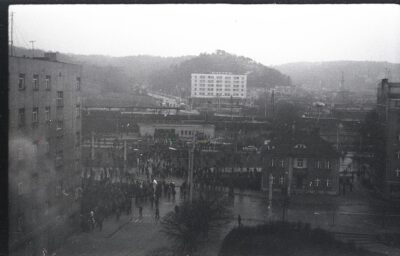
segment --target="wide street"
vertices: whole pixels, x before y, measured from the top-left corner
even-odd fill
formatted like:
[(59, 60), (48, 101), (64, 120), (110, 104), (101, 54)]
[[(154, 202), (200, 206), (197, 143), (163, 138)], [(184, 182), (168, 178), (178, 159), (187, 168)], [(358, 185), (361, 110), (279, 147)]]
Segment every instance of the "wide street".
[[(357, 187), (354, 191), (343, 196), (297, 195), (292, 196), (286, 214), (285, 220), (308, 222), (314, 227), (320, 227), (335, 232), (337, 238), (347, 241), (352, 240), (358, 245), (374, 251), (380, 252), (384, 255), (400, 255), (400, 249), (386, 246), (379, 242), (374, 234), (391, 231), (400, 230), (400, 217), (394, 214), (395, 209), (377, 200), (372, 200), (366, 196), (368, 192)], [(95, 230), (91, 233), (80, 233), (71, 237), (64, 246), (57, 251), (57, 255), (65, 256), (82, 255), (127, 255), (144, 256), (155, 250), (171, 246), (170, 242), (160, 230), (161, 225), (154, 220), (154, 210), (149, 203), (144, 205), (142, 220), (138, 215), (138, 208), (133, 205), (133, 215), (124, 215), (117, 221), (114, 216), (107, 219), (104, 224), (102, 231)], [(237, 225), (237, 217), (240, 213), (243, 225), (256, 225), (268, 220), (282, 220), (282, 212), (281, 201), (277, 194), (270, 211), (267, 206), (266, 195), (260, 192), (241, 191), (235, 190), (235, 196), (230, 203), (235, 217), (228, 226), (222, 230), (220, 236), (212, 239), (202, 250), (203, 255), (217, 255), (220, 243), (225, 235), (233, 227)], [(160, 213), (161, 217), (174, 208), (181, 201), (178, 188), (178, 192), (175, 200), (163, 197), (160, 202)], [(386, 205), (385, 222), (383, 222), (380, 210), (381, 205)]]

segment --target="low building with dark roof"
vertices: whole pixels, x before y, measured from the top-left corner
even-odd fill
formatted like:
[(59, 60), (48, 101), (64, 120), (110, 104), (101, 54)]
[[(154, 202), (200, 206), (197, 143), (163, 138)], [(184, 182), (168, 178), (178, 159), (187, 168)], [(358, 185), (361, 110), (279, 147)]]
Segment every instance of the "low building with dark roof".
[(271, 180), (273, 190), (281, 191), (288, 194), (295, 193), (315, 193), (338, 194), (339, 190), (339, 176), (340, 156), (330, 143), (324, 140), (317, 133), (303, 132), (293, 132), (289, 134), (282, 134), (273, 139), (263, 150), (262, 190), (269, 190)]

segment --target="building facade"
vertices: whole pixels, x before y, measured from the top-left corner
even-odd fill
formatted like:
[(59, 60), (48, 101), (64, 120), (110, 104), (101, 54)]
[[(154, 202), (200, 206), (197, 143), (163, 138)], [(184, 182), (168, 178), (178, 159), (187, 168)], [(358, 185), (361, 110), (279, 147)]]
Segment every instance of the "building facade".
[(377, 109), (381, 122), (384, 127), (385, 145), (385, 170), (383, 174), (384, 178), (384, 190), (388, 196), (400, 197), (400, 83), (389, 82), (388, 79), (383, 79), (378, 86), (377, 99)]
[(228, 99), (232, 97), (240, 99), (246, 99), (247, 81), (247, 75), (241, 75), (229, 73), (219, 73), (203, 74), (195, 73), (191, 75), (191, 98), (215, 98)]
[(154, 137), (158, 134), (162, 135), (163, 134), (168, 137), (176, 136), (182, 139), (192, 140), (195, 135), (201, 134), (207, 138), (213, 138), (215, 135), (215, 126), (208, 124), (165, 124), (153, 123), (149, 124), (141, 123), (139, 126), (139, 132), (140, 136), (149, 136)]
[(80, 96), (82, 71), (81, 66), (59, 62), (55, 53), (50, 53), (41, 58), (9, 57), (9, 217), (9, 242), (11, 254), (20, 255), (38, 253), (44, 248), (50, 251), (58, 247), (62, 242), (63, 238), (76, 221), (79, 197), (81, 154), (81, 100)]
[(319, 137), (317, 134), (299, 132), (294, 134), (288, 134), (274, 139), (267, 145), (263, 151), (263, 161), (262, 182), (261, 186), (262, 190), (269, 190), (271, 180), (273, 190), (282, 191), (288, 194), (295, 193), (314, 193), (335, 194), (339, 194), (339, 170), (340, 160), (339, 156), (330, 144)]

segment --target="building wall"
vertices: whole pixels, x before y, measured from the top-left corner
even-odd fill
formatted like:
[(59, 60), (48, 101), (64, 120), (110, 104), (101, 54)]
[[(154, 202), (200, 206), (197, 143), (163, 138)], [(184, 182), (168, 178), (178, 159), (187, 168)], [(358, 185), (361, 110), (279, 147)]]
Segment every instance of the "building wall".
[[(331, 157), (302, 156), (300, 155), (289, 157), (284, 155), (266, 155), (264, 163), (264, 167), (262, 173), (262, 190), (269, 191), (269, 177), (272, 172), (273, 179), (273, 189), (279, 191), (287, 188), (289, 180), (291, 180), (291, 191), (303, 193), (316, 193), (337, 194), (339, 191), (339, 159)], [(292, 161), (292, 172), (290, 165), (290, 161)], [(302, 159), (302, 164), (300, 165), (300, 159)]]
[(247, 76), (228, 73), (223, 73), (201, 74), (195, 73), (191, 75), (191, 97), (194, 98), (231, 98), (229, 97), (245, 99), (246, 98), (247, 82)]
[(400, 83), (390, 83), (387, 79), (383, 79), (381, 83), (378, 86), (377, 105), (378, 112), (384, 126), (386, 142), (386, 147), (385, 172), (381, 175), (384, 175), (384, 191), (390, 196), (400, 197)]
[(140, 136), (154, 136), (156, 129), (165, 130), (173, 130), (176, 136), (182, 138), (191, 139), (196, 133), (200, 133), (204, 134), (207, 138), (213, 138), (215, 135), (215, 129), (214, 125), (191, 125), (175, 124), (177, 125), (171, 124), (139, 124), (139, 130)]
[[(38, 250), (42, 247), (50, 248), (55, 246), (54, 237), (43, 238), (42, 235), (53, 236), (46, 231), (55, 221), (60, 225), (78, 209), (74, 191), (80, 184), (80, 164), (81, 154), (80, 143), (81, 129), (80, 106), (81, 66), (39, 59), (16, 57), (9, 57), (9, 173), (10, 205), (9, 209), (10, 217), (10, 246), (19, 248), (24, 245), (30, 244), (30, 250)], [(21, 110), (25, 110), (22, 116)], [(61, 99), (60, 91), (63, 95)]]

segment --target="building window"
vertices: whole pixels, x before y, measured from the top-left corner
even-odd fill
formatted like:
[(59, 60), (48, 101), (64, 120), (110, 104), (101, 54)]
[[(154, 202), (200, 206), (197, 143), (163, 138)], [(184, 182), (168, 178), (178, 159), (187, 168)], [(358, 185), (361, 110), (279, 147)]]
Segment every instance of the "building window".
[(58, 130), (62, 130), (63, 128), (63, 120), (57, 120), (57, 125), (56, 129)]
[(314, 184), (317, 188), (318, 186), (319, 188), (321, 180), (318, 178), (316, 178)]
[(321, 161), (317, 160), (315, 163), (315, 168), (320, 169), (321, 167)]
[(400, 159), (400, 151), (397, 151), (396, 154), (397, 159)]
[(45, 79), (45, 90), (49, 90), (47, 91), (51, 90), (51, 76), (49, 75), (47, 75)]
[(46, 122), (50, 122), (51, 118), (51, 108), (50, 106), (46, 106), (45, 109), (45, 120)]
[(63, 91), (57, 91), (57, 96), (56, 103), (57, 107), (63, 107)]
[(80, 145), (80, 131), (77, 131), (76, 134), (76, 144), (75, 142), (76, 147), (79, 147)]
[(39, 76), (38, 74), (34, 74), (33, 77), (33, 90), (39, 90)]
[(330, 179), (326, 179), (326, 187), (330, 187), (331, 184)]
[(78, 77), (76, 79), (76, 90), (79, 91), (81, 90), (81, 79), (82, 78)]
[(398, 177), (399, 179), (400, 175), (400, 170), (398, 167), (395, 171), (396, 175), (396, 177)]
[(284, 167), (284, 160), (281, 160), (280, 164), (281, 162), (281, 167)]
[(304, 166), (304, 159), (299, 158), (297, 159), (296, 160), (296, 167), (299, 168), (303, 168)]
[(32, 125), (36, 127), (38, 124), (38, 107), (34, 107), (32, 111)]
[(20, 73), (19, 75), (18, 82), (18, 89), (21, 90), (25, 90), (25, 74)]
[(275, 165), (275, 159), (272, 158), (271, 161), (271, 167), (274, 167)]
[(80, 104), (77, 104), (76, 107), (76, 118), (80, 118), (81, 114), (81, 111)]
[(50, 154), (50, 139), (48, 138), (46, 139), (45, 148), (45, 152), (46, 154)]
[(284, 176), (281, 176), (279, 180), (279, 184), (282, 185), (284, 184)]
[(328, 161), (326, 161), (326, 167), (327, 169), (331, 169), (331, 163), (328, 159)]
[(25, 125), (25, 108), (20, 108), (18, 111), (18, 126), (20, 127), (24, 127)]
[(63, 164), (63, 151), (61, 150), (57, 152), (56, 155), (56, 166), (62, 166)]

